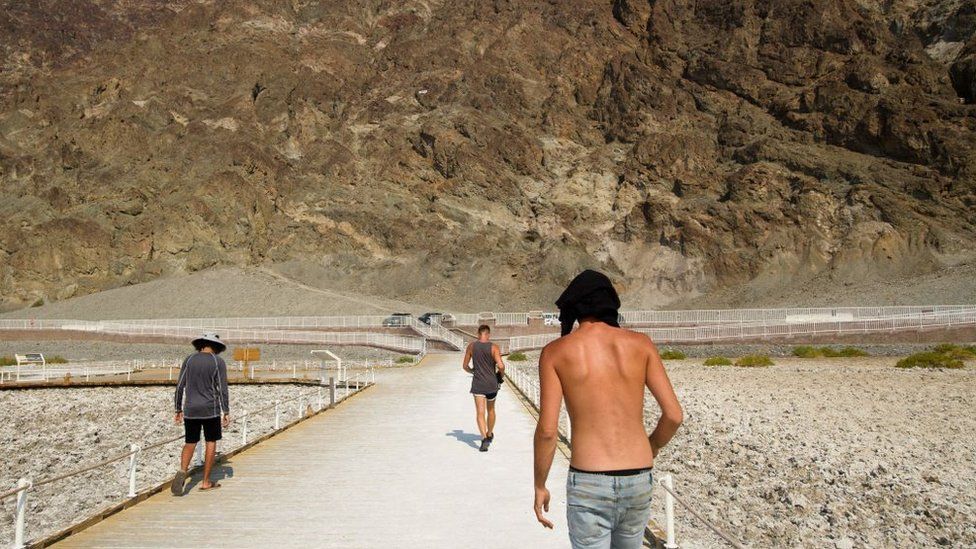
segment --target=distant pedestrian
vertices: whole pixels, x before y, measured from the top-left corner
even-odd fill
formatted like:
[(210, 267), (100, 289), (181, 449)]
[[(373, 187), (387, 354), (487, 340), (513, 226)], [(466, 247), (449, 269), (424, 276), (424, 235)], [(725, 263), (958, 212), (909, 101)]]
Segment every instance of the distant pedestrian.
[[(650, 516), (653, 462), (658, 453), (673, 437), (683, 418), (681, 408), (654, 344), (646, 335), (618, 328), (619, 298), (609, 279), (601, 273), (586, 270), (573, 280), (556, 303), (560, 310), (562, 337), (545, 346), (539, 360), (541, 403), (534, 444), (535, 456), (535, 510), (538, 521), (550, 529), (553, 524), (542, 514), (549, 511), (550, 494), (546, 486), (556, 446), (561, 401), (565, 398), (572, 432), (570, 470), (567, 481), (567, 517), (570, 540), (574, 549), (591, 548), (635, 549), (642, 546), (644, 530)], [(648, 437), (643, 420), (645, 386), (650, 390), (660, 407), (662, 414), (653, 432)], [(577, 320), (580, 328), (572, 331)]]
[[(478, 340), (469, 344), (465, 353), (462, 366), (465, 371), (473, 374), (472, 382), (470, 391), (474, 396), (477, 423), (482, 439), (480, 447), (480, 452), (486, 452), (494, 438), (494, 428), (496, 421), (495, 402), (500, 386), (505, 367), (501, 355), (499, 347), (490, 341), (490, 327), (486, 325), (481, 325), (478, 330)], [(468, 366), (473, 360), (473, 367)]]
[(181, 368), (175, 394), (175, 423), (183, 423), (185, 431), (185, 443), (182, 451), (180, 467), (171, 485), (172, 494), (179, 496), (183, 494), (188, 469), (195, 447), (199, 443), (202, 429), (206, 444), (203, 477), (200, 490), (208, 490), (219, 488), (221, 484), (211, 481), (210, 476), (216, 453), (216, 442), (222, 438), (222, 427), (229, 426), (229, 395), (226, 363), (219, 356), (226, 348), (217, 334), (205, 334), (192, 342), (196, 352), (185, 359)]

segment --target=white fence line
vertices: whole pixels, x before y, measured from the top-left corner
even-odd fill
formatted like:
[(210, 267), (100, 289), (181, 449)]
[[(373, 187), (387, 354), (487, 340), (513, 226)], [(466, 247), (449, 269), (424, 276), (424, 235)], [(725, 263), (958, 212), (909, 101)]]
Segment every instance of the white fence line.
[[(621, 311), (621, 321), (628, 324), (720, 324), (750, 322), (789, 322), (869, 320), (879, 320), (897, 317), (971, 311), (976, 311), (976, 305), (921, 305), (915, 306), (841, 307), (757, 309), (667, 310), (639, 311)], [(359, 315), (355, 316), (301, 316), (279, 317), (201, 318), (166, 319), (134, 319), (102, 321), (55, 319), (0, 319), (0, 330), (25, 330), (44, 329), (84, 331), (88, 330), (99, 331), (102, 324), (195, 329), (260, 329), (290, 330), (316, 328), (372, 328), (405, 326), (410, 323), (400, 319), (412, 317), (393, 317), (382, 315)], [(526, 325), (529, 319), (544, 314), (556, 313), (531, 312), (462, 314), (452, 313), (445, 315), (444, 321), (452, 321), (457, 325), (477, 325), (484, 315), (491, 315), (497, 325), (513, 326)]]
[(410, 328), (427, 338), (445, 342), (456, 350), (464, 348), (465, 342), (462, 337), (440, 325), (436, 320), (432, 320), (430, 325), (410, 317), (408, 317), (406, 323)]
[[(803, 335), (832, 334), (837, 335), (891, 332), (932, 328), (976, 325), (976, 309), (966, 311), (933, 313), (917, 316), (907, 316), (876, 320), (869, 320), (828, 322), (790, 323), (739, 324), (669, 328), (652, 328), (635, 330), (650, 336), (655, 342), (666, 343), (759, 339)], [(541, 348), (550, 342), (558, 338), (559, 334), (541, 334), (529, 336), (518, 336), (510, 338), (508, 352)]]

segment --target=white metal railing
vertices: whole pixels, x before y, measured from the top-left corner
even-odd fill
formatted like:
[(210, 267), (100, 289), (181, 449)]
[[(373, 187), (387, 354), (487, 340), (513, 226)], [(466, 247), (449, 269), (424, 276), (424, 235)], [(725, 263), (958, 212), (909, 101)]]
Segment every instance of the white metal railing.
[[(665, 547), (671, 549), (677, 548), (676, 537), (674, 504), (676, 501), (684, 507), (695, 517), (733, 548), (738, 549), (743, 549), (743, 545), (723, 531), (691, 506), (675, 492), (673, 474), (665, 473), (659, 476), (657, 483), (665, 492), (664, 502), (665, 522)], [(538, 414), (541, 410), (540, 389), (537, 369), (506, 362), (506, 377), (525, 398)], [(564, 403), (560, 411), (558, 425), (559, 434), (568, 445), (571, 440), (571, 424)]]
[[(926, 315), (976, 310), (976, 305), (918, 305), (914, 306), (841, 307), (756, 309), (670, 310), (640, 311), (622, 311), (620, 315), (623, 322), (630, 324), (713, 324), (771, 322), (822, 320), (878, 320), (902, 316)], [(150, 319), (113, 320), (107, 322), (126, 325), (202, 329), (258, 329), (376, 328), (388, 323), (391, 317), (383, 315), (359, 315), (355, 316), (303, 316), (281, 317)], [(49, 329), (60, 330), (99, 330), (100, 321), (52, 319), (0, 319), (0, 329), (17, 330)], [(458, 325), (477, 325), (480, 320), (494, 319), (497, 325), (524, 325), (530, 317), (537, 317), (541, 311), (512, 313), (495, 313), (489, 312), (473, 314), (449, 313), (443, 318)]]
[(426, 338), (445, 342), (456, 350), (464, 349), (465, 343), (463, 338), (452, 331), (445, 328), (438, 322), (432, 319), (430, 324), (427, 324), (411, 317), (406, 317), (405, 324), (409, 327)]
[[(73, 477), (125, 460), (130, 461), (126, 470), (127, 497), (131, 498), (137, 496), (137, 471), (139, 457), (149, 451), (181, 440), (185, 437), (182, 434), (141, 446), (133, 443), (129, 445), (129, 450), (84, 467), (51, 477), (37, 481), (26, 478), (19, 479), (16, 487), (0, 493), (0, 503), (12, 497), (16, 499), (13, 548), (20, 549), (27, 545), (27, 500), (29, 491)], [(317, 411), (321, 411), (325, 405), (325, 390), (329, 391), (328, 398), (331, 407), (364, 389), (375, 382), (375, 371), (371, 369), (357, 373), (354, 378), (338, 385), (333, 378), (329, 384), (325, 385), (325, 378), (314, 390), (306, 391), (284, 400), (278, 400), (256, 411), (243, 410), (240, 416), (234, 418), (232, 423), (241, 423), (241, 447), (248, 443), (248, 420), (256, 415), (274, 412), (274, 426), (271, 432), (277, 432), (283, 428), (281, 422), (282, 416), (287, 415), (290, 408), (282, 405), (296, 402), (294, 422), (305, 417), (308, 406), (315, 402)], [(203, 443), (198, 443), (197, 451), (201, 449)]]
[[(784, 321), (777, 323), (716, 325), (668, 328), (648, 328), (635, 330), (649, 336), (657, 342), (664, 343), (761, 339), (773, 337), (788, 337), (800, 335), (876, 333), (927, 329), (944, 327), (976, 325), (976, 310), (932, 313), (915, 316), (892, 317), (887, 319), (797, 323)], [(527, 336), (510, 337), (508, 351), (538, 349), (558, 338), (558, 334), (551, 333)]]
[[(220, 335), (223, 340), (231, 342), (254, 343), (326, 344), (339, 345), (356, 345), (382, 347), (405, 352), (418, 353), (425, 349), (425, 343), (422, 338), (373, 332), (327, 332), (268, 329), (258, 330), (226, 329), (220, 328)], [(143, 326), (115, 323), (103, 322), (100, 332), (122, 335), (156, 336), (190, 338), (199, 335), (199, 329), (189, 328), (158, 326)]]
[(375, 328), (384, 326), (384, 322), (391, 317), (385, 315), (352, 315), (348, 316), (299, 316), (265, 317), (213, 318), (151, 319), (116, 320), (112, 322), (125, 324), (151, 326), (160, 326), (201, 329), (292, 329), (337, 328)]
[(626, 324), (701, 324), (751, 322), (786, 321), (792, 317), (799, 319), (815, 319), (821, 321), (838, 319), (863, 320), (874, 320), (900, 316), (976, 310), (976, 305), (931, 305), (927, 306), (835, 307), (803, 308), (757, 309), (676, 310), (644, 311), (622, 311), (620, 315)]

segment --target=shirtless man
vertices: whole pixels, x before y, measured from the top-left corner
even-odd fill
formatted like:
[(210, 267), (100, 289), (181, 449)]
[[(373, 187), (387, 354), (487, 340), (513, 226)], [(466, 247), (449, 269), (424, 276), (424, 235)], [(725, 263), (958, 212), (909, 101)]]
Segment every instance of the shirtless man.
[[(482, 439), (479, 450), (483, 453), (487, 451), (494, 438), (494, 428), (496, 420), (495, 403), (505, 366), (500, 353), (499, 347), (490, 341), (490, 326), (481, 324), (478, 331), (478, 340), (473, 342), (467, 347), (462, 364), (464, 371), (473, 374), (472, 382), (470, 391), (474, 397), (476, 412), (476, 420)], [(468, 365), (473, 361), (473, 367)]]
[[(545, 347), (540, 357), (541, 410), (534, 441), (535, 457), (535, 510), (538, 521), (549, 529), (554, 525), (542, 513), (549, 510), (550, 494), (546, 485), (556, 446), (560, 403), (564, 396), (572, 427), (572, 454), (567, 482), (567, 515), (570, 540), (574, 548), (638, 548), (642, 546), (644, 529), (650, 517), (653, 462), (658, 453), (672, 438), (682, 421), (683, 413), (655, 346), (647, 336), (619, 328), (617, 320), (620, 301), (608, 277), (594, 271), (585, 271), (574, 279), (558, 301), (563, 336)], [(643, 422), (644, 386), (649, 389), (661, 408), (662, 414), (653, 432), (648, 436)], [(577, 319), (580, 327), (570, 334)]]

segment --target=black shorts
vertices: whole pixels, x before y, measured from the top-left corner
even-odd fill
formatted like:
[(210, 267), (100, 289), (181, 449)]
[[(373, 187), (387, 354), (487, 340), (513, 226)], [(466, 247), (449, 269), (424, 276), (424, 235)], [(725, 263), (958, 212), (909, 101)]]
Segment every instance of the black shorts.
[(497, 398), (498, 391), (495, 391), (495, 392), (483, 394), (481, 393), (474, 393), (475, 396), (480, 396), (485, 397), (487, 401), (493, 401)]
[(203, 429), (204, 437), (207, 442), (214, 442), (222, 439), (222, 426), (220, 417), (200, 419), (190, 419), (184, 418), (185, 436), (185, 443), (190, 444), (194, 444), (200, 442), (200, 434), (201, 428)]

